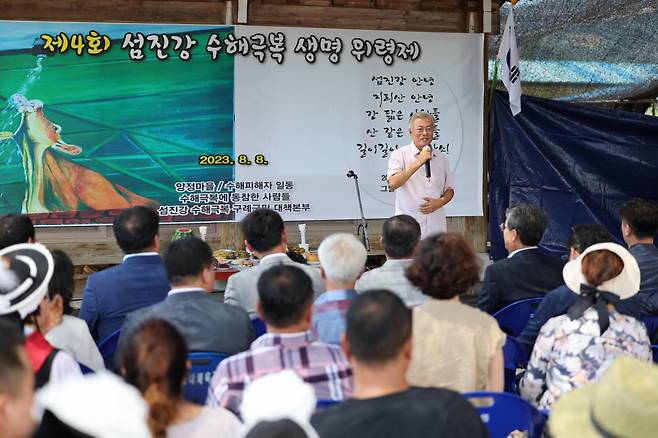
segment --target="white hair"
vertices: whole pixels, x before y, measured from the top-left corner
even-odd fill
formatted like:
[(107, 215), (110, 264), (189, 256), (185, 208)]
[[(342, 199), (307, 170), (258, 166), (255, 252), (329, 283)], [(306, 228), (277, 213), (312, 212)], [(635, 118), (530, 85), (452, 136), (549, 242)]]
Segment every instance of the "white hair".
[(322, 267), (328, 280), (346, 283), (356, 281), (359, 276), (364, 270), (367, 257), (366, 249), (363, 245), (354, 235), (345, 233), (333, 234), (323, 240), (318, 249), (318, 256)]
[(409, 123), (409, 128), (411, 129), (415, 120), (427, 120), (431, 121), (433, 128), (436, 124), (434, 118), (432, 115), (426, 112), (422, 111), (418, 111), (413, 114), (410, 118)]

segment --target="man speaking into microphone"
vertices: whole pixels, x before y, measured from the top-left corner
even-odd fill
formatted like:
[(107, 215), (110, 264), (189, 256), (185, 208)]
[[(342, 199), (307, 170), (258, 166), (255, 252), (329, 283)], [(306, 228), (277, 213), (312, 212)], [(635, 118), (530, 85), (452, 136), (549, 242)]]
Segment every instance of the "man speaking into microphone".
[(415, 218), (420, 224), (422, 237), (439, 232), (445, 232), (447, 228), (446, 217), (444, 207), (454, 197), (453, 179), (447, 156), (439, 151), (433, 151), (432, 144), (435, 122), (430, 114), (423, 112), (417, 112), (411, 116), (409, 123), (409, 132), (412, 140), (410, 144), (394, 151), (389, 158), (387, 174), (389, 189), (395, 192), (395, 215), (407, 214)]

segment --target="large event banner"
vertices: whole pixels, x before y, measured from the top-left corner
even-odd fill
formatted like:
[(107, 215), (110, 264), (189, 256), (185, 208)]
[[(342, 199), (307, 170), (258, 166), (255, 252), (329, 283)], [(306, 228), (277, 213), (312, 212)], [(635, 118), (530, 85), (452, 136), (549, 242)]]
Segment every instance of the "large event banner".
[(483, 70), (482, 65), (482, 35), (393, 32), (292, 28), (133, 24), (0, 22), (0, 100), (0, 213), (29, 213), (38, 225), (109, 224), (120, 210), (134, 204), (157, 208), (164, 222), (233, 221), (256, 208), (270, 206), (289, 220), (344, 219), (358, 216), (354, 184), (346, 176), (348, 169), (357, 172), (362, 189), (365, 215), (372, 218), (392, 215), (394, 195), (388, 191), (384, 177), (388, 158), (394, 150), (409, 143), (408, 120), (413, 111), (424, 110), (437, 117), (434, 148), (447, 153), (456, 179), (456, 198), (448, 207), (448, 215), (481, 215)]

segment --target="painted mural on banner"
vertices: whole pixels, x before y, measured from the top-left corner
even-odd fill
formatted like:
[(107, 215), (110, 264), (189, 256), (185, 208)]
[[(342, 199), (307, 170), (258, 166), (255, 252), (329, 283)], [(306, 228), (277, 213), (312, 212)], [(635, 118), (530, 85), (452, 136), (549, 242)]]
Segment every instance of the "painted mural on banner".
[(349, 168), (358, 172), (364, 189), (364, 209), (368, 218), (391, 216), (393, 198), (381, 176), (386, 170), (386, 158), (394, 149), (409, 143), (406, 125), (411, 112), (423, 109), (437, 118), (434, 147), (448, 154), (457, 179), (457, 198), (449, 215), (481, 215), (482, 135), (482, 36), (472, 35), (226, 26), (17, 22), (0, 22), (3, 38), (0, 42), (0, 175), (0, 213), (28, 213), (38, 225), (84, 225), (109, 224), (121, 210), (133, 204), (156, 208), (164, 222), (233, 221), (260, 207), (274, 208), (288, 220), (345, 219), (357, 217), (354, 189), (344, 175)]

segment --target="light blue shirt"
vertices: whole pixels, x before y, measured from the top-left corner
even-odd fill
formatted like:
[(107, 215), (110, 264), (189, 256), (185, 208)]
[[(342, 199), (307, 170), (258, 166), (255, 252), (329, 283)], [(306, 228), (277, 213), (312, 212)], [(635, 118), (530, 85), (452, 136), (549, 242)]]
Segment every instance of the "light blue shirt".
[(352, 302), (359, 295), (353, 288), (348, 290), (338, 290), (328, 291), (319, 296), (316, 300), (313, 306), (313, 330), (315, 335), (321, 342), (339, 345), (341, 344), (341, 336), (346, 328), (346, 314)]

